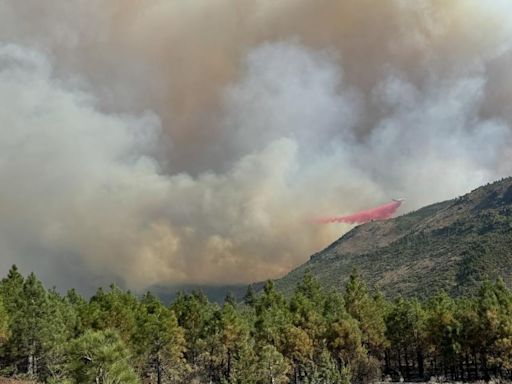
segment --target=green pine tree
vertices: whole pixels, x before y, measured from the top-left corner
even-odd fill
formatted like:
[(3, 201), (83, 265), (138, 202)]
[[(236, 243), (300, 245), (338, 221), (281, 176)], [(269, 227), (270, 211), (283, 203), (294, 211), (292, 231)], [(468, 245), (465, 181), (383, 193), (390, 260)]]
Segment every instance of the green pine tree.
[(108, 384), (135, 384), (140, 382), (131, 365), (130, 358), (130, 353), (117, 332), (113, 330), (99, 331), (87, 330), (82, 336), (71, 342), (68, 348), (68, 356), (67, 371), (72, 383), (80, 384), (85, 383)]
[(6, 278), (2, 279), (0, 286), (0, 292), (3, 298), (5, 307), (9, 315), (17, 311), (20, 305), (22, 295), (24, 280), (23, 276), (20, 273), (16, 265), (13, 265), (10, 269)]
[(10, 337), (6, 348), (14, 364), (14, 368), (26, 373), (31, 377), (45, 378), (53, 375), (58, 366), (62, 356), (62, 344), (66, 342), (70, 335), (66, 322), (65, 309), (59, 305), (54, 293), (48, 293), (32, 272), (24, 281), (22, 291), (17, 299), (18, 306), (11, 315), (10, 330)]
[(369, 294), (367, 285), (358, 272), (355, 269), (350, 276), (345, 289), (344, 299), (347, 312), (359, 322), (362, 333), (362, 337), (363, 343), (371, 354), (380, 359), (381, 359), (388, 342), (385, 336), (386, 328), (384, 318), (386, 309), (382, 307), (379, 296), (373, 297)]
[(149, 293), (142, 298), (136, 318), (137, 322), (137, 327), (133, 337), (133, 344), (136, 352), (141, 370), (145, 376), (155, 378), (157, 384), (168, 382), (177, 382), (187, 370), (187, 365), (184, 357), (185, 345), (184, 330), (178, 326), (177, 320), (173, 312), (167, 308), (157, 299)]
[(4, 344), (7, 341), (9, 333), (9, 317), (6, 309), (4, 305), (2, 296), (0, 296), (0, 346)]
[(85, 327), (97, 330), (115, 329), (119, 334), (125, 343), (129, 344), (132, 339), (136, 329), (136, 314), (138, 307), (137, 299), (131, 292), (123, 292), (117, 285), (112, 284), (109, 291), (107, 292), (100, 288), (90, 300), (87, 310), (82, 315), (82, 321)]

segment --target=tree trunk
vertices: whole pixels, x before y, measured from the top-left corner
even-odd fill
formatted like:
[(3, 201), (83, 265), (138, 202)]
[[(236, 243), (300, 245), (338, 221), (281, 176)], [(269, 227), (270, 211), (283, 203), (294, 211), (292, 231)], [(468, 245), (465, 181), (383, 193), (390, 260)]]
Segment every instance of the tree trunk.
[(470, 353), (466, 352), (465, 357), (465, 368), (467, 379), (468, 382), (471, 378), (471, 371), (469, 359), (469, 354)]
[(33, 376), (34, 374), (34, 356), (31, 354), (29, 354), (28, 358), (27, 373), (29, 376)]
[(272, 367), (271, 363), (269, 363), (269, 370), (270, 382), (271, 384), (275, 384), (275, 379), (273, 374)]
[(402, 375), (402, 368), (401, 355), (400, 348), (398, 348), (397, 353), (398, 366), (398, 370), (400, 374), (401, 377)]
[(490, 378), (488, 369), (487, 364), (487, 359), (484, 353), (481, 357), (482, 361), (482, 366), (484, 373), (484, 380), (488, 381)]
[(100, 367), (98, 371), (98, 373), (95, 379), (96, 383), (97, 384), (102, 384), (104, 383), (103, 376), (103, 369)]
[(475, 351), (473, 351), (473, 360), (475, 375), (475, 380), (478, 380), (479, 378), (478, 362), (477, 355)]
[(423, 352), (420, 347), (417, 350), (417, 356), (418, 370), (418, 374), (421, 379), (423, 379), (424, 375), (424, 359)]
[(160, 360), (158, 359), (156, 363), (157, 377), (157, 384), (162, 384), (162, 372)]
[(228, 354), (227, 369), (227, 378), (228, 382), (232, 382), (230, 381), (231, 375), (232, 355), (230, 350), (228, 350)]
[(405, 371), (407, 379), (411, 379), (410, 378), (409, 361), (407, 349), (407, 347), (404, 348), (405, 367)]

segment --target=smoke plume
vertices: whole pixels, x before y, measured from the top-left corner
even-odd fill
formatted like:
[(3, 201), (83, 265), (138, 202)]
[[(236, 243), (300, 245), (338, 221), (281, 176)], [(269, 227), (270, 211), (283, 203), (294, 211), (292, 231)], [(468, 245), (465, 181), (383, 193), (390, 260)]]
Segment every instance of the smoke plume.
[(453, 1), (285, 0), (138, 1), (134, 0), (0, 1), (0, 274), (16, 262), (22, 271), (36, 271), (47, 283), (63, 289), (78, 285), (85, 293), (96, 285), (114, 282), (135, 290), (153, 285), (242, 283), (281, 276), (349, 229), (351, 225), (310, 226), (307, 218), (337, 212), (344, 216), (395, 196), (407, 196), (403, 212), (440, 200), (455, 197), (481, 184), (512, 173), (512, 73), (512, 7), (508, 0), (485, 2), (478, 0)]

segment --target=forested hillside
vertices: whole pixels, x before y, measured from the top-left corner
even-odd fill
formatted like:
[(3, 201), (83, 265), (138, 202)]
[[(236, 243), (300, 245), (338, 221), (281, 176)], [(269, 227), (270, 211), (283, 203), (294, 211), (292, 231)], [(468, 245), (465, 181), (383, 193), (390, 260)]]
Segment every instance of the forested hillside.
[(312, 256), (309, 261), (276, 282), (277, 287), (284, 292), (290, 294), (305, 272), (310, 271), (325, 286), (342, 290), (353, 268), (358, 268), (371, 287), (382, 291), (387, 297), (422, 295), (430, 296), (442, 289), (456, 296), (475, 292), (484, 280), (502, 277), (509, 288), (512, 283), (512, 178), (508, 178), (479, 188), (461, 197), (432, 205), (390, 220), (370, 222), (356, 227), (324, 250)]
[(278, 292), (270, 280), (258, 295), (249, 287), (242, 303), (237, 303), (228, 295), (222, 305), (211, 304), (201, 292), (178, 296), (170, 306), (166, 306), (150, 293), (137, 297), (114, 286), (107, 290), (101, 289), (88, 301), (72, 290), (65, 295), (45, 289), (33, 273), (24, 278), (14, 266), (0, 284), (0, 368), (3, 376), (32, 379), (47, 383), (262, 383), (365, 383), (388, 375), (394, 379), (427, 379), (432, 376), (442, 376), (453, 379), (468, 380), (498, 376), (509, 378), (512, 367), (512, 294), (501, 281), (483, 284), (472, 298), (454, 299), (441, 292), (427, 301), (403, 298), (389, 303), (382, 295), (370, 295), (365, 283), (356, 272), (352, 273), (342, 293), (324, 290), (310, 274), (306, 274), (288, 300)]

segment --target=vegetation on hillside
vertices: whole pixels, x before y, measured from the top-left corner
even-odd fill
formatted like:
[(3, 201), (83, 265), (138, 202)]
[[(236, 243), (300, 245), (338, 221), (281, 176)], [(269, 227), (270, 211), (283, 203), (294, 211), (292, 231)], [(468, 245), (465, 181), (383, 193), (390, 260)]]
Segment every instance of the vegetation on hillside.
[(166, 306), (150, 293), (137, 297), (114, 286), (107, 290), (101, 289), (88, 301), (72, 290), (65, 295), (45, 289), (33, 273), (24, 278), (14, 266), (0, 284), (0, 369), (4, 376), (32, 379), (47, 383), (262, 383), (367, 383), (389, 374), (393, 379), (427, 379), (432, 376), (444, 376), (451, 379), (468, 380), (498, 376), (509, 378), (512, 370), (512, 294), (501, 280), (483, 284), (476, 295), (455, 300), (442, 291), (427, 301), (400, 298), (391, 302), (379, 294), (372, 294), (357, 271), (351, 274), (342, 293), (323, 289), (311, 274), (306, 273), (289, 300), (278, 292), (271, 281), (267, 282), (262, 292), (257, 295), (250, 286), (241, 304), (228, 295), (222, 305), (211, 304), (201, 292), (179, 295), (170, 306)]
[(429, 206), (391, 220), (372, 222), (356, 227), (323, 251), (316, 254), (306, 263), (276, 282), (276, 287), (287, 295), (291, 295), (296, 284), (300, 282), (305, 271), (309, 270), (325, 287), (332, 287), (342, 290), (353, 268), (357, 268), (371, 287), (382, 291), (387, 297), (406, 296), (430, 296), (442, 289), (454, 296), (474, 294), (485, 279), (493, 280), (502, 277), (508, 287), (512, 287), (512, 178), (508, 178), (479, 188), (459, 198)]

